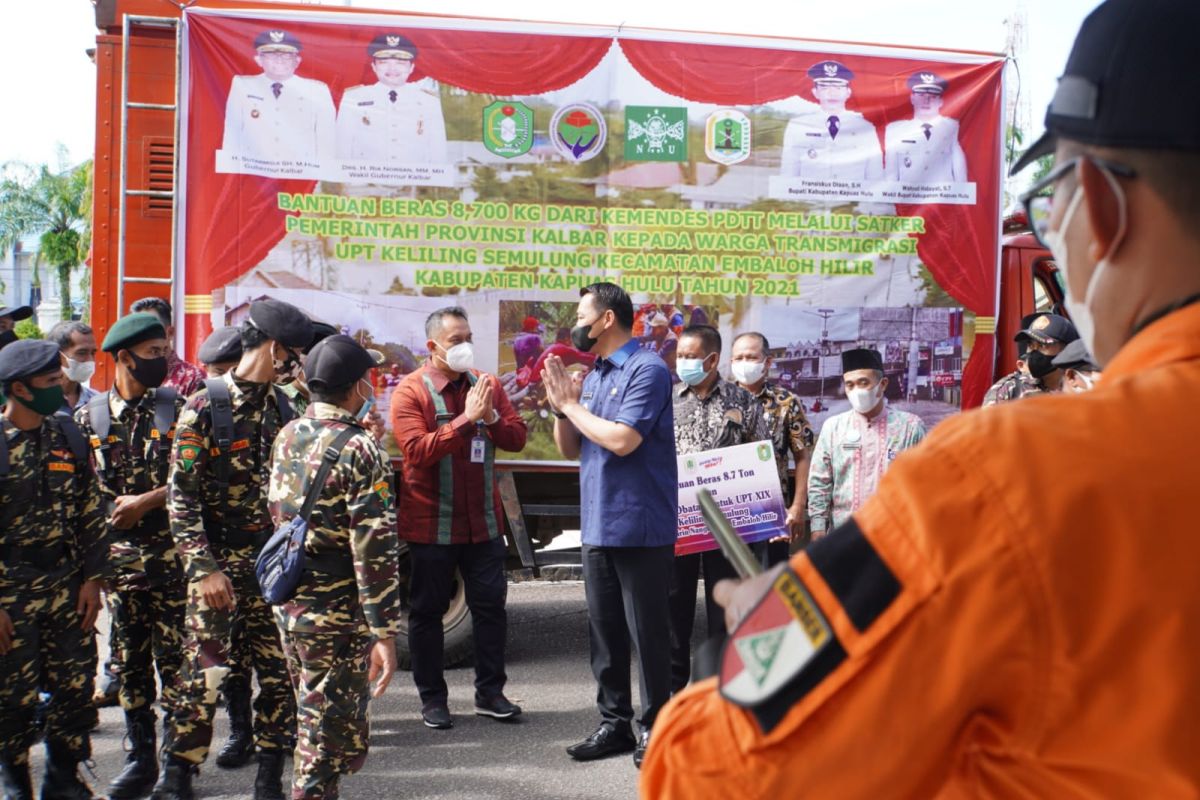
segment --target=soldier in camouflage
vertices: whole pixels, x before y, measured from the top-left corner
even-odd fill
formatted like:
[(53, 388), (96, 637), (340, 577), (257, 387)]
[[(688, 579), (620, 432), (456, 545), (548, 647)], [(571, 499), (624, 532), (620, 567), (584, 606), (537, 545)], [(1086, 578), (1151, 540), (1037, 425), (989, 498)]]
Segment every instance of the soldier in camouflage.
[(157, 773), (154, 703), (156, 695), (155, 669), (161, 682), (164, 731), (178, 703), (177, 681), (182, 650), (185, 586), (166, 512), (166, 484), (175, 424), (184, 401), (174, 390), (159, 388), (166, 377), (168, 345), (165, 329), (155, 314), (134, 313), (113, 324), (101, 347), (115, 359), (116, 371), (114, 390), (97, 396), (76, 412), (75, 419), (91, 446), (92, 464), (108, 519), (109, 560), (113, 571), (113, 591), (109, 597), (112, 616), (112, 647), (122, 665), (119, 701), (124, 712), (130, 749), (126, 766), (109, 787), (110, 800), (142, 797), (152, 789)]
[[(164, 738), (162, 768), (152, 796), (157, 800), (189, 800), (193, 797), (192, 776), (209, 752), (217, 694), (229, 671), (228, 660), (235, 627), (247, 638), (251, 661), (259, 681), (255, 726), (259, 755), (254, 800), (282, 800), (282, 763), (295, 729), (295, 701), (273, 614), (260, 595), (253, 564), (271, 529), (266, 500), (272, 442), (290, 415), (290, 405), (271, 384), (296, 368), (299, 352), (312, 338), (312, 324), (299, 308), (271, 299), (254, 302), (242, 327), (243, 355), (237, 367), (222, 377), (218, 393), (208, 386), (190, 397), (178, 423), (168, 487), (167, 504), (172, 532), (189, 582), (186, 612), (187, 636), (181, 673), (180, 705)], [(222, 395), (229, 396), (233, 429), (227, 438), (217, 435)]]
[(1061, 378), (1061, 373), (1051, 362), (1068, 344), (1080, 338), (1071, 321), (1059, 315), (1044, 313), (1024, 317), (1022, 330), (1014, 337), (1019, 349), (1018, 369), (995, 383), (985, 395), (983, 406), (989, 406), (1047, 392), (1057, 391)]
[(365, 763), (369, 744), (368, 698), (383, 694), (396, 668), (395, 637), (399, 631), (398, 550), (389, 459), (363, 425), (374, 399), (369, 373), (377, 360), (351, 338), (337, 334), (316, 345), (308, 357), (304, 370), (313, 401), (303, 418), (290, 422), (276, 440), (269, 493), (271, 513), (278, 527), (298, 514), (326, 450), (347, 427), (355, 432), (341, 450), (309, 518), (305, 542), (306, 569), (294, 597), (275, 611), (284, 637), (298, 702), (298, 740), (295, 752), (292, 800), (333, 800), (339, 796), (339, 776), (354, 773)]
[(39, 738), (35, 720), (40, 690), (50, 694), (45, 714), (46, 773), (42, 789), (42, 798), (91, 798), (91, 791), (78, 775), (78, 763), (91, 757), (89, 732), (98, 720), (91, 701), (97, 661), (93, 628), (101, 605), (101, 585), (106, 577), (105, 528), (103, 513), (87, 458), (86, 444), (69, 416), (54, 414), (63, 406), (62, 361), (56, 344), (38, 340), (21, 340), (0, 351), (0, 382), (8, 401), (0, 421), (0, 778), (6, 799), (33, 800), (27, 749)]

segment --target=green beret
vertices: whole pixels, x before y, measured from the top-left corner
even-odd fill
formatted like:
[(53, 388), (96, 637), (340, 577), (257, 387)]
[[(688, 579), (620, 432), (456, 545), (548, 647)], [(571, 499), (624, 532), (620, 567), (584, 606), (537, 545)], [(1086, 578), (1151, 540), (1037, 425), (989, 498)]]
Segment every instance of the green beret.
[(17, 341), (0, 351), (0, 382), (5, 382), (38, 376), (62, 369), (62, 364), (58, 346), (52, 342), (43, 340), (27, 339)]
[(127, 349), (147, 340), (166, 337), (166, 331), (156, 314), (145, 312), (139, 312), (130, 314), (118, 320), (109, 330), (103, 342), (101, 350), (113, 354), (122, 349)]

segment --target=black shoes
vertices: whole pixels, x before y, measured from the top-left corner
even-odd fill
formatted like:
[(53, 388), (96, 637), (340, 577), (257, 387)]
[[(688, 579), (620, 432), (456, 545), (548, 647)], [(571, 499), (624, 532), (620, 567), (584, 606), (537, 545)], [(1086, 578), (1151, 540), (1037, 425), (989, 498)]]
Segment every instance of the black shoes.
[(633, 751), (639, 746), (630, 729), (626, 728), (618, 730), (602, 725), (585, 740), (567, 748), (568, 755), (579, 761), (586, 761), (604, 758), (609, 756)]
[(253, 796), (255, 800), (284, 800), (282, 784), (282, 777), (285, 753), (282, 749), (261, 750), (258, 755), (258, 768)]
[(442, 703), (428, 706), (422, 710), (422, 718), (425, 726), (434, 729), (449, 729), (453, 727), (453, 719), (446, 705)]
[(158, 765), (155, 750), (155, 720), (153, 712), (148, 708), (126, 713), (126, 734), (130, 742), (130, 751), (127, 757), (125, 769), (111, 782), (108, 791), (109, 800), (134, 800), (148, 795), (154, 786), (158, 775)]
[(648, 747), (650, 736), (650, 729), (643, 729), (640, 734), (636, 748), (633, 754), (633, 760), (635, 767), (640, 768)]
[(255, 751), (255, 740), (252, 723), (251, 694), (249, 682), (240, 677), (228, 678), (223, 690), (230, 722), (230, 734), (216, 758), (215, 762), (218, 767), (225, 769), (233, 769), (242, 767), (250, 761)]
[(189, 762), (164, 754), (159, 778), (153, 789), (151, 800), (194, 800), (194, 793), (192, 783), (193, 776), (197, 768)]
[(40, 796), (45, 800), (89, 800), (94, 797), (88, 785), (81, 780), (78, 773), (79, 764), (82, 758), (74, 753), (63, 742), (46, 740), (46, 769)]
[(475, 714), (489, 717), (499, 720), (508, 720), (518, 716), (523, 712), (520, 706), (512, 703), (501, 693), (489, 699), (485, 699), (476, 694), (475, 701)]

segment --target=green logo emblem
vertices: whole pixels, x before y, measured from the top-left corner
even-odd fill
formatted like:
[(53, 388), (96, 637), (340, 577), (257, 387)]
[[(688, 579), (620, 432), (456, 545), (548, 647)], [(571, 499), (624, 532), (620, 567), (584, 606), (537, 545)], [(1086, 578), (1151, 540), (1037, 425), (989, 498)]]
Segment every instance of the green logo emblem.
[(560, 107), (552, 117), (550, 131), (553, 143), (558, 152), (571, 162), (581, 162), (593, 158), (603, 150), (606, 140), (606, 125), (603, 115), (595, 106), (585, 103), (574, 103)]
[(759, 686), (763, 684), (779, 652), (787, 626), (765, 631), (761, 634), (746, 636), (735, 640), (736, 649), (747, 670)]
[(757, 449), (757, 454), (761, 461), (765, 462), (771, 460), (773, 456), (773, 450), (771, 445), (765, 443), (759, 445)]
[(626, 130), (624, 156), (627, 161), (657, 161), (680, 162), (687, 160), (687, 109), (682, 107), (626, 106)]
[(534, 111), (519, 101), (496, 101), (484, 108), (482, 117), (483, 127), (482, 141), (487, 150), (505, 158), (513, 158), (529, 152), (533, 143)]
[(708, 117), (705, 128), (705, 150), (708, 158), (717, 163), (728, 165), (740, 162), (749, 157), (751, 146), (751, 122), (745, 114), (733, 109), (722, 109), (715, 112)]

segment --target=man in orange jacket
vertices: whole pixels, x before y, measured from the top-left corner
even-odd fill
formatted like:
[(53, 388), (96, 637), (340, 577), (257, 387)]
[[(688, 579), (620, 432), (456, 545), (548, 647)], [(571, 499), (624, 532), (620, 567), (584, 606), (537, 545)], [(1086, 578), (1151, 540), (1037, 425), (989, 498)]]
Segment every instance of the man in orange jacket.
[(1200, 608), (1200, 523), (1195, 512), (1200, 386), (1200, 118), (1191, 99), (1200, 96), (1200, 73), (1192, 62), (1200, 5), (1191, 0), (1108, 0), (1085, 20), (1046, 118), (1047, 133), (1014, 168), (1054, 151), (1057, 166), (1032, 192), (1031, 215), (1063, 274), (1069, 310), (1085, 344), (1105, 368), (1104, 379), (1091, 393), (1040, 397), (944, 421), (921, 446), (898, 457), (875, 496), (846, 524), (765, 576), (719, 586), (732, 630), (716, 679), (697, 683), (676, 697), (659, 716), (641, 775), (642, 796), (660, 798), (1196, 797), (1200, 792)]

